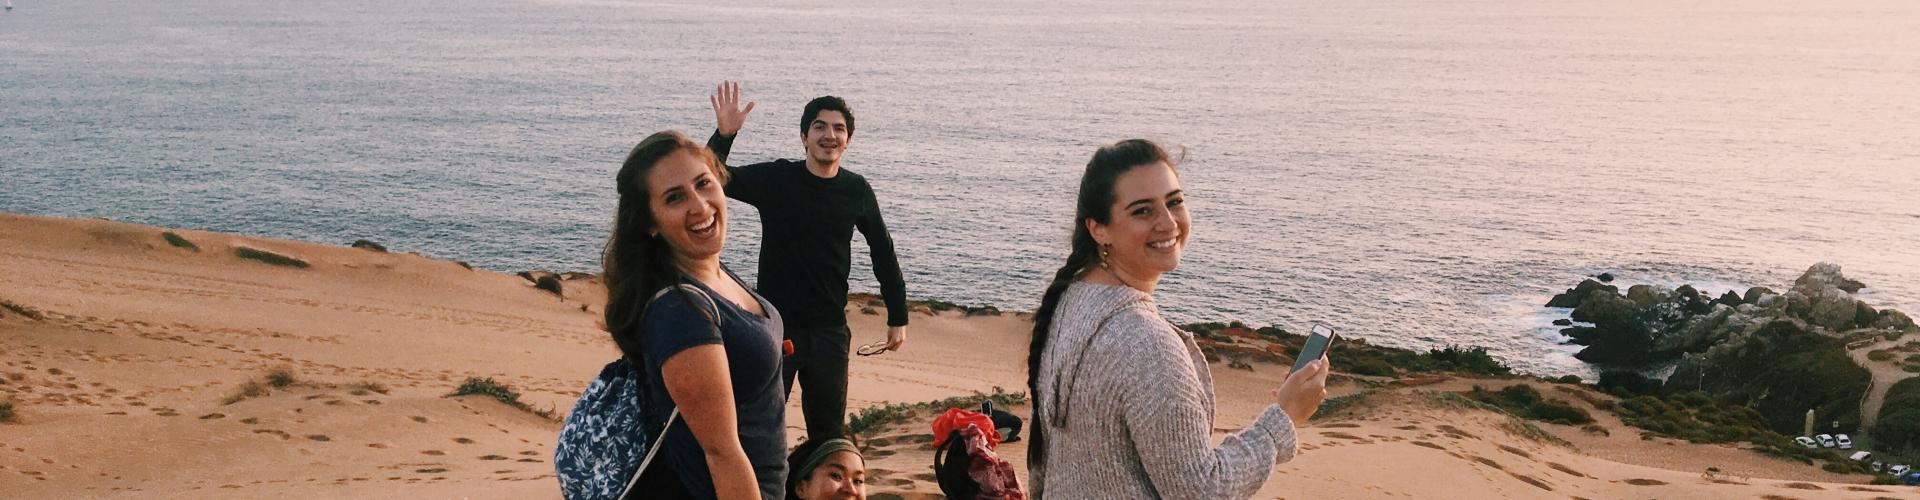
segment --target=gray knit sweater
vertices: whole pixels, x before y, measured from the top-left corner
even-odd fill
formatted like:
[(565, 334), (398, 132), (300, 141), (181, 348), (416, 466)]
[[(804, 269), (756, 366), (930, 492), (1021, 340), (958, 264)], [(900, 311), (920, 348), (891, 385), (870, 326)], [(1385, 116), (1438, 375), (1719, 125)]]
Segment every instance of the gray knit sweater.
[(1030, 484), (1035, 499), (1044, 494), (1054, 499), (1167, 498), (1219, 499), (1251, 497), (1263, 484), (1276, 463), (1288, 461), (1298, 452), (1293, 423), (1277, 404), (1267, 406), (1247, 428), (1230, 435), (1217, 448), (1209, 443), (1216, 408), (1209, 366), (1192, 337), (1161, 318), (1150, 296), (1130, 287), (1075, 282), (1064, 293), (1053, 319), (1049, 341), (1041, 357), (1036, 404), (1046, 412), (1034, 424), (1046, 426), (1046, 459), (1030, 464)]

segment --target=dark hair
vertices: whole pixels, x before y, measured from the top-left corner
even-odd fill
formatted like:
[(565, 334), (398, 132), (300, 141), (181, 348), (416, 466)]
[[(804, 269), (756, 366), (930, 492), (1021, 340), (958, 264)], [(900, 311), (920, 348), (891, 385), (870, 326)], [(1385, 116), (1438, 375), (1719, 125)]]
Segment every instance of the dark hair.
[(1028, 458), (1029, 464), (1041, 464), (1046, 456), (1046, 434), (1047, 422), (1038, 384), (1040, 362), (1047, 345), (1052, 320), (1064, 292), (1083, 272), (1098, 264), (1099, 246), (1087, 226), (1086, 221), (1091, 220), (1103, 224), (1110, 223), (1112, 207), (1116, 200), (1115, 186), (1120, 176), (1137, 167), (1162, 163), (1172, 168), (1176, 161), (1161, 147), (1150, 141), (1142, 139), (1130, 139), (1099, 148), (1089, 162), (1080, 182), (1072, 231), (1071, 250), (1065, 264), (1056, 273), (1044, 293), (1039, 307), (1035, 312), (1028, 363), (1028, 387), (1034, 403), (1032, 420), (1035, 424), (1029, 432)]
[[(821, 439), (810, 439), (795, 447), (787, 457), (788, 471), (785, 488), (785, 500), (799, 500), (796, 489), (800, 481), (808, 479), (799, 475), (798, 470), (805, 465), (806, 461), (823, 443), (833, 438), (825, 438)], [(857, 450), (863, 445), (855, 435), (836, 436), (845, 439), (853, 443)], [(856, 454), (863, 454), (863, 452), (856, 452)]]
[(628, 155), (616, 177), (616, 184), (619, 197), (613, 227), (603, 255), (603, 276), (608, 294), (604, 318), (605, 326), (626, 358), (638, 363), (643, 352), (641, 341), (644, 333), (644, 319), (649, 300), (660, 290), (676, 283), (680, 274), (674, 263), (673, 249), (663, 237), (653, 233), (656, 220), (650, 208), (650, 188), (645, 184), (648, 173), (664, 159), (678, 152), (689, 152), (702, 159), (724, 185), (728, 172), (720, 166), (713, 153), (678, 132), (662, 131), (646, 137)]
[(807, 103), (804, 108), (800, 123), (800, 128), (803, 135), (809, 130), (811, 124), (822, 111), (838, 111), (845, 117), (849, 138), (853, 135), (855, 128), (855, 117), (847, 103), (841, 98), (829, 95), (816, 98)]

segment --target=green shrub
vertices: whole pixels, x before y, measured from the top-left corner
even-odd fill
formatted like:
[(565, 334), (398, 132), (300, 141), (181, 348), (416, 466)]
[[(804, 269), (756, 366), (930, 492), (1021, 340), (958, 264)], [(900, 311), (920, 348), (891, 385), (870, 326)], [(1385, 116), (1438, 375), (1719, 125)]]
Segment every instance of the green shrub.
[(235, 247), (235, 253), (238, 257), (278, 266), (300, 268), (309, 268), (310, 266), (306, 261), (295, 258), (266, 251), (243, 247)]
[(272, 388), (285, 388), (294, 384), (296, 380), (290, 368), (281, 367), (271, 370), (265, 379)]
[(1562, 400), (1554, 399), (1544, 399), (1527, 406), (1527, 418), (1565, 425), (1576, 425), (1592, 423), (1593, 419), (1589, 413)]
[(171, 231), (162, 233), (162, 238), (172, 246), (199, 252), (199, 247), (190, 241)]
[(1394, 377), (1398, 375), (1398, 371), (1382, 359), (1374, 358), (1365, 358), (1344, 363), (1343, 370), (1349, 373), (1361, 375)]
[(1920, 431), (1920, 378), (1909, 378), (1896, 383), (1890, 387), (1880, 410), (1879, 418), (1871, 430), (1875, 446), (1881, 450), (1911, 455), (1920, 454)]
[(1483, 387), (1475, 386), (1465, 395), (1470, 399), (1486, 404), (1518, 417), (1566, 425), (1576, 425), (1592, 423), (1591, 414), (1563, 400), (1547, 398), (1530, 386), (1523, 384), (1516, 384), (1497, 391), (1488, 391)]
[(1665, 393), (1664, 381), (1647, 377), (1637, 372), (1627, 371), (1609, 371), (1601, 373), (1596, 385), (1601, 391), (1624, 399), (1642, 395), (1652, 395), (1657, 396)]
[(1373, 394), (1374, 390), (1368, 389), (1352, 394), (1324, 399), (1315, 412), (1312, 418), (1319, 419), (1332, 416), (1367, 399)]
[(1583, 382), (1583, 380), (1580, 376), (1574, 375), (1566, 375), (1553, 380), (1558, 383), (1569, 384), (1579, 384)]
[(1503, 365), (1491, 357), (1486, 349), (1482, 347), (1464, 348), (1453, 346), (1448, 346), (1442, 349), (1428, 351), (1426, 356), (1447, 370), (1492, 375), (1506, 375), (1511, 373), (1511, 369)]
[(5, 400), (0, 400), (0, 423), (9, 423), (14, 421), (17, 417), (15, 410), (15, 402), (10, 399)]
[(521, 410), (526, 411), (550, 420), (559, 420), (558, 415), (551, 409), (536, 409), (519, 400), (520, 394), (513, 390), (507, 385), (497, 382), (491, 378), (470, 377), (451, 393), (447, 397), (474, 395), (488, 396), (502, 403)]
[(1612, 410), (1627, 424), (1660, 435), (1701, 443), (1722, 443), (1746, 441), (1762, 445), (1788, 442), (1788, 438), (1767, 428), (1765, 417), (1752, 408), (1722, 404), (1700, 392), (1688, 392), (1663, 398), (1649, 395), (1637, 396), (1623, 401)]
[(1869, 360), (1878, 362), (1891, 360), (1895, 357), (1894, 353), (1886, 349), (1877, 349), (1869, 352), (1867, 356)]
[(557, 277), (553, 275), (542, 275), (535, 283), (536, 288), (542, 290), (547, 291), (556, 295), (563, 295), (561, 280)]

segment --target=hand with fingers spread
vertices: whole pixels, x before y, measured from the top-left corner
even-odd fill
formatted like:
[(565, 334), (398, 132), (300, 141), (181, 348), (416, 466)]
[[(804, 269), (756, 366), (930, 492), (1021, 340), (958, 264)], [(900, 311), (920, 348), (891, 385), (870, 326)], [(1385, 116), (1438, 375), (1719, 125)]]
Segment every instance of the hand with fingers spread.
[(1295, 427), (1305, 427), (1326, 396), (1326, 379), (1330, 371), (1328, 359), (1323, 355), (1320, 359), (1310, 362), (1303, 368), (1289, 375), (1279, 388), (1273, 391), (1279, 405), (1292, 421)]
[(753, 110), (755, 102), (747, 102), (743, 109), (740, 105), (740, 86), (738, 82), (724, 81), (716, 89), (715, 93), (710, 96), (710, 102), (715, 113), (717, 129), (721, 135), (733, 136), (743, 127), (748, 115)]

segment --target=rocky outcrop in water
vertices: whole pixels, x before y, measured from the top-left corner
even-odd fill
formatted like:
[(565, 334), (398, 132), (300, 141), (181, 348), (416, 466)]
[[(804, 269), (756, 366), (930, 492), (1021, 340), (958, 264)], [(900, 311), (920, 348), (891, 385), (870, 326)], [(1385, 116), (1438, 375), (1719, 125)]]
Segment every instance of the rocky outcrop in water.
[(1561, 331), (1572, 343), (1588, 346), (1575, 356), (1590, 363), (1642, 364), (1672, 359), (1684, 353), (1699, 353), (1738, 334), (1749, 334), (1775, 320), (1789, 320), (1805, 325), (1809, 333), (1834, 337), (1862, 329), (1899, 332), (1917, 331), (1911, 318), (1896, 310), (1879, 311), (1852, 296), (1866, 285), (1845, 277), (1838, 265), (1823, 263), (1810, 267), (1784, 295), (1765, 287), (1754, 287), (1739, 295), (1730, 290), (1715, 299), (1686, 284), (1671, 290), (1648, 285), (1633, 285), (1622, 295), (1617, 287), (1589, 279), (1549, 300), (1547, 306), (1572, 308), (1571, 320), (1592, 325), (1574, 325)]

